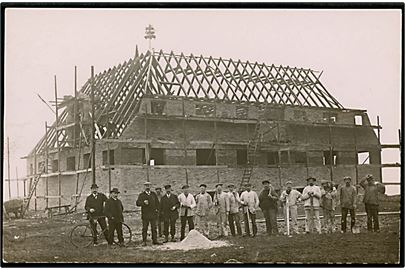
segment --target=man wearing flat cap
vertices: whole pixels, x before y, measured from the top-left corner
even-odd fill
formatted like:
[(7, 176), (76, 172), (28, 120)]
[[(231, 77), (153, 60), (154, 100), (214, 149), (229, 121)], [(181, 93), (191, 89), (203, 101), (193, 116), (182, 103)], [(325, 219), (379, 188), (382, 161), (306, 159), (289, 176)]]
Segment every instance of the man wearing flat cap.
[(123, 215), (123, 211), (124, 209), (122, 203), (118, 198), (119, 191), (117, 188), (113, 188), (110, 192), (110, 198), (106, 201), (105, 206), (105, 215), (107, 216), (109, 228), (108, 233), (109, 233), (108, 242), (109, 247), (112, 247), (114, 238), (114, 232), (116, 231), (120, 246), (124, 246), (124, 242), (122, 228), (122, 224), (124, 220)]
[(215, 209), (215, 213), (217, 217), (217, 227), (219, 230), (219, 237), (228, 236), (228, 232), (226, 227), (227, 217), (229, 213), (230, 207), (229, 202), (229, 198), (228, 194), (222, 191), (222, 185), (223, 184), (219, 183), (215, 185), (216, 189), (216, 192), (215, 192), (213, 201)]
[(263, 188), (259, 196), (259, 202), (260, 200), (259, 206), (263, 213), (265, 219), (266, 225), (266, 231), (268, 235), (273, 235), (271, 234), (278, 235), (277, 221), (278, 199), (279, 197), (275, 190), (273, 186), (271, 185), (269, 180), (262, 181)]
[(95, 246), (98, 245), (97, 240), (97, 221), (104, 232), (105, 239), (108, 241), (108, 232), (106, 229), (107, 225), (106, 224), (105, 218), (100, 216), (104, 216), (104, 204), (107, 200), (107, 197), (103, 193), (99, 193), (97, 184), (93, 183), (91, 186), (91, 193), (86, 199), (85, 205), (85, 209), (87, 213), (87, 219), (89, 220), (91, 227), (93, 231), (93, 243)]
[(160, 216), (163, 221), (164, 226), (163, 233), (165, 237), (164, 243), (169, 242), (168, 238), (169, 234), (169, 227), (170, 229), (171, 242), (175, 242), (176, 225), (176, 221), (179, 215), (178, 213), (179, 203), (178, 199), (176, 195), (172, 194), (172, 190), (171, 185), (166, 185), (164, 186), (166, 194), (163, 195), (160, 202)]
[(156, 245), (160, 244), (157, 239), (157, 231), (156, 224), (158, 216), (159, 208), (159, 203), (158, 198), (155, 192), (151, 191), (151, 182), (145, 182), (144, 184), (145, 190), (141, 193), (140, 193), (136, 202), (136, 205), (141, 207), (142, 231), (142, 236), (143, 246), (146, 246), (147, 236), (147, 232), (150, 223), (151, 226), (152, 244)]
[[(298, 229), (297, 216), (298, 218), (297, 211), (298, 208), (297, 203), (300, 201), (301, 197), (301, 193), (298, 191), (292, 188), (292, 183), (291, 181), (287, 181), (285, 185), (286, 185), (286, 189), (282, 192), (280, 199), (284, 205), (285, 227), (286, 229), (287, 227), (287, 211), (289, 211), (288, 215), (291, 220), (291, 224), (292, 232), (295, 234), (299, 234)], [(286, 234), (288, 234), (287, 231)]]
[(246, 236), (251, 236), (250, 232), (249, 221), (252, 223), (252, 237), (255, 237), (257, 233), (256, 216), (256, 210), (258, 209), (259, 205), (259, 199), (257, 193), (251, 189), (252, 185), (250, 183), (246, 183), (248, 184), (245, 184), (245, 191), (243, 191), (240, 197), (241, 203), (243, 207), (244, 219), (245, 228)]
[(180, 208), (181, 230), (181, 236), (180, 240), (183, 240), (185, 237), (185, 231), (186, 223), (188, 223), (189, 232), (190, 231), (194, 229), (194, 215), (193, 211), (196, 206), (196, 203), (193, 195), (189, 193), (189, 186), (185, 184), (182, 188), (182, 192), (178, 197), (178, 199), (180, 203)]
[(236, 236), (235, 229), (235, 225), (236, 227), (236, 231), (239, 236), (243, 235), (242, 234), (241, 226), (240, 221), (240, 215), (239, 210), (241, 203), (240, 198), (238, 193), (235, 189), (235, 185), (231, 184), (228, 185), (229, 192), (228, 192), (230, 207), (230, 209), (228, 217), (228, 221), (230, 229), (232, 236)]
[(347, 176), (343, 179), (345, 184), (339, 186), (337, 192), (337, 199), (339, 200), (341, 208), (341, 233), (345, 233), (347, 229), (347, 219), (348, 213), (350, 213), (351, 225), (350, 227), (352, 232), (355, 225), (356, 220), (355, 215), (355, 210), (357, 206), (356, 200), (357, 196), (357, 191), (355, 186), (351, 182), (351, 177)]
[(364, 197), (363, 201), (365, 205), (365, 209), (367, 214), (367, 227), (368, 231), (380, 232), (379, 225), (378, 215), (379, 207), (379, 194), (385, 194), (385, 186), (381, 183), (375, 181), (373, 175), (369, 174), (360, 182), (360, 186), (364, 189)]
[(212, 198), (206, 191), (206, 184), (200, 184), (200, 193), (196, 195), (196, 212), (195, 210), (196, 218), (196, 223), (198, 230), (200, 230), (207, 238), (209, 235), (209, 230), (208, 217), (211, 209), (213, 205)]
[(316, 179), (310, 176), (307, 180), (307, 185), (304, 189), (301, 197), (304, 202), (305, 218), (306, 216), (305, 223), (305, 229), (306, 233), (311, 233), (315, 229), (317, 233), (321, 234), (320, 212), (321, 189), (317, 186), (315, 184)]

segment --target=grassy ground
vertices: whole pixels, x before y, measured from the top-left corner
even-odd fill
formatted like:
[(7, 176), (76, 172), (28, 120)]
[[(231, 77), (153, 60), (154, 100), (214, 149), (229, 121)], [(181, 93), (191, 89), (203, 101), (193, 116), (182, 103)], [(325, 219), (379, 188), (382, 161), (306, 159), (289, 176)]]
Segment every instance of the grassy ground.
[[(3, 241), (3, 260), (7, 262), (91, 262), (114, 263), (118, 262), (149, 263), (225, 263), (229, 260), (245, 263), (399, 263), (399, 231), (400, 219), (399, 215), (381, 216), (381, 233), (366, 233), (365, 217), (358, 217), (357, 221), (361, 228), (362, 234), (342, 234), (338, 233), (317, 235), (313, 234), (307, 235), (301, 234), (290, 238), (285, 236), (276, 236), (270, 237), (260, 233), (266, 230), (263, 223), (258, 223), (259, 229), (259, 234), (256, 238), (236, 237), (229, 237), (224, 240), (231, 242), (232, 246), (205, 250), (185, 251), (155, 251), (150, 247), (144, 248), (140, 246), (141, 239), (139, 213), (126, 214), (126, 221), (134, 231), (133, 241), (127, 248), (107, 249), (105, 242), (100, 246), (81, 249), (74, 248), (69, 241), (69, 233), (74, 225), (84, 221), (84, 216), (78, 214), (49, 219), (36, 218), (21, 220), (12, 220), (3, 223), (4, 233), (12, 226), (16, 229), (25, 231), (28, 235), (23, 242)], [(386, 207), (386, 210), (398, 210), (398, 203), (393, 207)], [(299, 225), (302, 232), (304, 224), (301, 220)], [(213, 236), (217, 232), (212, 224)], [(337, 225), (341, 222), (336, 217)], [(279, 223), (282, 231), (283, 224)]]

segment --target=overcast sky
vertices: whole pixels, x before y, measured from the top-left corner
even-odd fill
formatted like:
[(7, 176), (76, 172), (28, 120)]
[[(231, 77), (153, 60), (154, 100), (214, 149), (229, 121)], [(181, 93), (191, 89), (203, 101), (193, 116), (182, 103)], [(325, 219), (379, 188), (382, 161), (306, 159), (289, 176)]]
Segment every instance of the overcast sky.
[[(398, 130), (400, 126), (400, 111), (401, 15), (399, 10), (152, 10), (118, 9), (110, 10), (90, 9), (6, 9), (5, 80), (5, 135), (10, 137), (11, 178), (15, 177), (17, 166), (21, 177), (26, 174), (25, 160), (19, 158), (29, 153), (44, 133), (44, 121), (54, 122), (54, 115), (37, 97), (37, 92), (46, 100), (54, 100), (54, 89), (53, 76), (57, 74), (59, 95), (73, 95), (74, 66), (78, 66), (78, 81), (80, 87), (90, 75), (90, 66), (94, 64), (96, 73), (132, 58), (137, 44), (143, 53), (148, 45), (144, 38), (145, 26), (151, 24), (156, 28), (157, 38), (153, 43), (154, 49), (175, 52), (263, 62), (270, 64), (295, 66), (324, 71), (321, 80), (330, 93), (346, 108), (366, 109), (374, 125), (378, 114), (382, 123), (382, 143), (398, 143)], [(384, 154), (384, 162), (399, 162), (399, 153)], [(391, 172), (390, 177), (398, 174)]]

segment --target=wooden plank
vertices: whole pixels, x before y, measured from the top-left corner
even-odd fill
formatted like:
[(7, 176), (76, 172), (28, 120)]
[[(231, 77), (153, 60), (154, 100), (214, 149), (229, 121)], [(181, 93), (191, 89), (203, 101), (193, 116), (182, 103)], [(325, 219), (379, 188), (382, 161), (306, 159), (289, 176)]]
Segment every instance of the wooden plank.
[(392, 148), (396, 148), (400, 149), (400, 144), (383, 144), (382, 143), (381, 148), (385, 149), (389, 148), (387, 149)]

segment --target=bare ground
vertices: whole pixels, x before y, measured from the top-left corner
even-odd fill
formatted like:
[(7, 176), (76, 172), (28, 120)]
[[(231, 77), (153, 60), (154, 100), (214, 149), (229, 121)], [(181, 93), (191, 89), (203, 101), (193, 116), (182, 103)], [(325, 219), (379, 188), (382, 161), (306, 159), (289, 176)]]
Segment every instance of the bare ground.
[[(74, 225), (85, 221), (83, 215), (78, 214), (58, 217), (53, 219), (39, 218), (6, 221), (2, 224), (4, 232), (16, 230), (23, 230), (27, 234), (24, 241), (7, 241), (7, 238), (3, 243), (3, 262), (77, 262), (110, 263), (124, 262), (133, 263), (223, 263), (235, 261), (245, 263), (358, 263), (395, 264), (399, 262), (400, 220), (400, 215), (380, 216), (381, 233), (366, 233), (365, 217), (358, 217), (357, 221), (361, 228), (361, 234), (342, 233), (314, 235), (301, 234), (292, 237), (282, 236), (268, 236), (260, 233), (265, 230), (263, 223), (259, 223), (259, 235), (255, 238), (237, 237), (229, 237), (224, 240), (231, 242), (232, 246), (201, 250), (182, 251), (166, 250), (156, 250), (151, 247), (144, 248), (140, 246), (141, 239), (139, 214), (135, 213), (126, 214), (126, 221), (131, 227), (134, 233), (132, 242), (127, 248), (108, 249), (105, 242), (99, 246), (80, 249), (75, 248), (69, 241), (69, 233)], [(299, 225), (302, 232), (304, 224), (301, 220)], [(215, 237), (215, 225), (212, 223), (213, 236)], [(340, 220), (336, 217), (336, 224), (340, 226)], [(279, 226), (283, 231), (283, 224), (279, 222)], [(383, 210), (397, 210), (389, 207)]]

